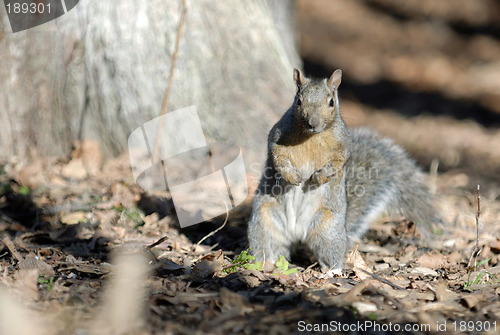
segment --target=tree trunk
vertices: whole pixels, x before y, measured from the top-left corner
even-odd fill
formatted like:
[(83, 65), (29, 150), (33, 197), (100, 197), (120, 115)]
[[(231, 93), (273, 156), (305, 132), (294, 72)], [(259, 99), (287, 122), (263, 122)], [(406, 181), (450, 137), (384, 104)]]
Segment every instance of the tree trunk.
[[(0, 24), (0, 50), (3, 60), (0, 66), (1, 89), (0, 94), (0, 159), (6, 159), (14, 155), (59, 155), (69, 153), (75, 140), (84, 139), (98, 140), (105, 154), (113, 155), (126, 151), (129, 133), (144, 123), (160, 115), (169, 75), (177, 31), (182, 11), (182, 2), (154, 0), (144, 1), (113, 1), (92, 0), (81, 2), (69, 12), (55, 20), (37, 27), (13, 34), (3, 6)], [(188, 1), (187, 15), (180, 43), (167, 112), (192, 105), (196, 106), (207, 141), (229, 140), (243, 148), (247, 161), (258, 161), (264, 158), (267, 133), (274, 122), (290, 105), (294, 90), (291, 74), (293, 66), (301, 66), (295, 48), (291, 23), (293, 2), (260, 0), (239, 2)]]

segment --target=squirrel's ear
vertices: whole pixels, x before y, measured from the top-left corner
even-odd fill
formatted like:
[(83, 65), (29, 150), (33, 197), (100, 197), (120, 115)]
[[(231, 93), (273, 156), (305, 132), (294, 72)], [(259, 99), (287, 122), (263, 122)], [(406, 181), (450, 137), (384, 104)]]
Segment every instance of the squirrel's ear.
[(335, 70), (329, 79), (327, 84), (329, 88), (333, 90), (338, 88), (341, 82), (342, 72), (340, 69), (336, 69), (338, 70)]
[(298, 88), (306, 84), (306, 80), (304, 76), (300, 70), (296, 68), (295, 67), (293, 74), (294, 81), (296, 82)]

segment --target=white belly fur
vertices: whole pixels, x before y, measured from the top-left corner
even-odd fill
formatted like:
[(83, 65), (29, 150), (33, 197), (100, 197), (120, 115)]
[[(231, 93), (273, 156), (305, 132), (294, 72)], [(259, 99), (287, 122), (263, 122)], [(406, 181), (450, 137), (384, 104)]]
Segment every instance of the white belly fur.
[(323, 203), (325, 195), (328, 187), (328, 183), (318, 187), (318, 188), (304, 192), (302, 184), (298, 186), (287, 186), (292, 188), (284, 195), (285, 199), (281, 204), (282, 210), (284, 231), (290, 241), (299, 241), (304, 242), (311, 227), (312, 218)]

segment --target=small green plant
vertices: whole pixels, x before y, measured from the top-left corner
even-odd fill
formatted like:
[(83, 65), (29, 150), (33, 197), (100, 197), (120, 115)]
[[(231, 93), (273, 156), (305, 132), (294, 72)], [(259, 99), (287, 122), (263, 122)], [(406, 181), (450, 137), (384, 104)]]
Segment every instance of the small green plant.
[(137, 227), (142, 226), (144, 223), (144, 218), (145, 218), (143, 213), (139, 208), (135, 207), (136, 206), (130, 208), (122, 206), (117, 206), (114, 208), (122, 214), (124, 216), (135, 223)]
[(223, 275), (235, 272), (240, 268), (252, 270), (257, 270), (261, 271), (263, 270), (262, 266), (262, 262), (254, 262), (256, 257), (249, 254), (247, 250), (243, 250), (232, 262), (232, 265), (223, 269), (221, 272)]
[[(492, 277), (496, 278), (496, 277), (491, 275), (487, 270), (481, 270), (477, 275), (474, 280), (469, 280), (463, 284), (463, 289), (466, 290), (471, 286), (480, 283), (481, 279), (486, 275), (492, 276)], [(476, 268), (480, 267), (482, 265), (487, 263), (492, 258), (488, 258), (481, 261), (477, 264)], [(488, 279), (484, 282), (486, 283), (488, 280)]]
[[(263, 271), (262, 262), (255, 262), (256, 257), (250, 254), (249, 254), (248, 250), (243, 250), (232, 262), (230, 266), (224, 268), (221, 272), (222, 276), (223, 275), (235, 272), (239, 269), (245, 269)], [(283, 257), (285, 256), (280, 256), (276, 262), (274, 266), (276, 270), (274, 274), (281, 273), (288, 275), (293, 273), (297, 273), (297, 268), (289, 268), (289, 262)]]
[(31, 191), (30, 189), (26, 187), (21, 185), (19, 188), (17, 193), (21, 195), (28, 195), (32, 192)]
[(53, 288), (54, 282), (54, 277), (52, 276), (48, 278), (50, 279), (46, 279), (44, 274), (40, 274), (38, 278), (38, 283), (41, 284), (46, 284), (47, 286), (47, 290), (49, 291)]
[(470, 281), (464, 283), (463, 288), (465, 290), (469, 288), (471, 286), (479, 283), (480, 279), (482, 278), (485, 273), (486, 272), (480, 271), (474, 280)]
[(478, 267), (490, 261), (491, 260), (491, 256), (490, 258), (480, 261), (477, 265), (477, 267)]
[(11, 184), (3, 184), (2, 186), (1, 184), (1, 189), (0, 193), (4, 193), (11, 192), (16, 193), (20, 195), (28, 195), (32, 192), (31, 191), (28, 187), (21, 185), (18, 187), (13, 188)]
[(351, 305), (350, 311), (351, 311), (352, 316), (354, 320), (358, 320), (359, 318), (359, 312), (357, 308)]
[(433, 233), (437, 235), (443, 235), (443, 230), (439, 227), (433, 227), (432, 230)]
[(279, 256), (279, 257), (275, 264), (275, 268), (280, 272), (286, 275), (289, 275), (293, 273), (297, 273), (297, 269), (295, 268), (290, 268), (289, 270), (289, 262), (283, 257), (285, 256)]

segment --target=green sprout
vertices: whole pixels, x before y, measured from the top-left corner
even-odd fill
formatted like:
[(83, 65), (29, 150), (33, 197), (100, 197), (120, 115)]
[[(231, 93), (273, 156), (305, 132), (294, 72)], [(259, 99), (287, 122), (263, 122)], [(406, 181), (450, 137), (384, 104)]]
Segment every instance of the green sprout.
[(236, 272), (241, 268), (245, 269), (262, 271), (263, 270), (262, 266), (262, 262), (254, 262), (256, 257), (249, 254), (247, 250), (244, 250), (232, 261), (232, 265), (223, 269), (221, 272), (223, 275)]
[(32, 192), (31, 191), (30, 189), (26, 187), (21, 185), (19, 188), (18, 192), (17, 193), (21, 195), (28, 195)]
[(144, 215), (142, 211), (138, 208), (134, 206), (130, 208), (129, 208), (122, 206), (115, 206), (114, 208), (127, 218), (135, 223), (136, 223), (136, 227), (142, 226), (144, 223)]
[(289, 275), (293, 273), (297, 273), (297, 269), (295, 268), (290, 268), (289, 270), (289, 263), (285, 258), (284, 256), (279, 256), (279, 257), (275, 264), (275, 268), (280, 272), (286, 275)]
[(49, 291), (53, 288), (54, 282), (54, 277), (52, 276), (48, 279), (45, 278), (45, 274), (40, 274), (38, 278), (38, 283), (41, 284), (46, 284), (47, 286), (47, 290)]
[[(481, 270), (477, 275), (474, 280), (470, 280), (464, 283), (463, 285), (463, 289), (465, 290), (469, 289), (469, 287), (480, 283), (482, 279), (486, 274), (487, 278), (483, 283), (484, 285), (488, 282), (490, 277), (495, 280), (497, 278), (496, 276), (491, 274), (486, 270)], [(491, 260), (491, 258), (489, 258), (481, 261), (477, 264), (476, 268), (480, 267), (480, 266), (485, 264)]]

